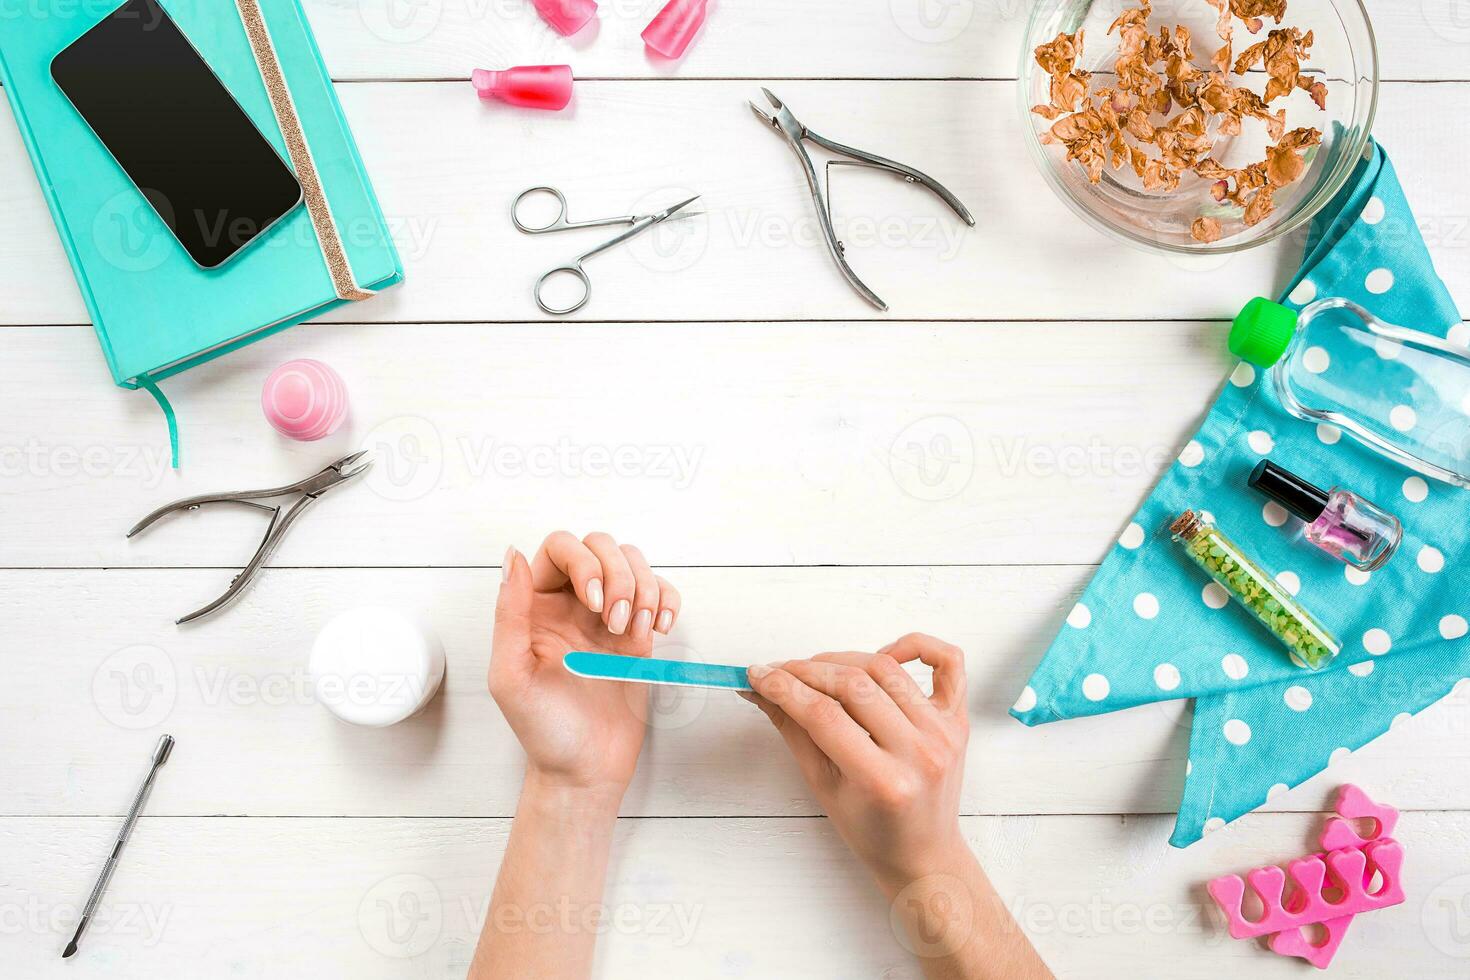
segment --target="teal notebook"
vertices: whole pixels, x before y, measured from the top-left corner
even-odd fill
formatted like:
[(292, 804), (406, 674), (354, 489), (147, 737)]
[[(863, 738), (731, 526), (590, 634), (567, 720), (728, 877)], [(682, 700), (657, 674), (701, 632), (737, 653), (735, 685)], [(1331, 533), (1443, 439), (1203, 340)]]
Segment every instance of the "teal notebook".
[[(115, 382), (128, 388), (145, 386), (343, 304), (306, 206), (299, 206), (216, 270), (198, 267), (52, 80), (51, 59), (122, 3), (115, 4), (23, 5), (0, 29), (0, 76)], [(402, 280), (401, 263), (312, 33), (297, 0), (259, 0), (259, 6), (355, 281), (363, 290), (379, 290)], [(232, 0), (160, 0), (162, 5), (284, 160), (291, 159), (240, 13)]]

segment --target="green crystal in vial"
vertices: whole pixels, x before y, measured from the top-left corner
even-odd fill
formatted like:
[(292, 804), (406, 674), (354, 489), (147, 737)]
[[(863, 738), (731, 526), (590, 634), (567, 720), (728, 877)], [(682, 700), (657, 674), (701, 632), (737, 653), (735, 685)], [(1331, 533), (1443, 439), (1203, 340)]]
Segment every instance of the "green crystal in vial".
[(1229, 538), (1194, 511), (1186, 511), (1171, 527), (1174, 537), (1193, 561), (1247, 610), (1283, 644), (1295, 665), (1317, 671), (1330, 663), (1341, 650), (1340, 644), (1287, 590), (1247, 555)]

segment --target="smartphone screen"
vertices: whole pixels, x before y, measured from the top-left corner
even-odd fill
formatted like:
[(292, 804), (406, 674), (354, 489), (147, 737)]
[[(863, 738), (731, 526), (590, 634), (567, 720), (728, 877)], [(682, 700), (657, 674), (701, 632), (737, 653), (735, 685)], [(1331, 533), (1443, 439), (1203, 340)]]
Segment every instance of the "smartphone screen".
[(206, 268), (218, 267), (302, 201), (302, 189), (289, 167), (155, 0), (129, 0), (55, 57), (51, 76), (197, 264)]

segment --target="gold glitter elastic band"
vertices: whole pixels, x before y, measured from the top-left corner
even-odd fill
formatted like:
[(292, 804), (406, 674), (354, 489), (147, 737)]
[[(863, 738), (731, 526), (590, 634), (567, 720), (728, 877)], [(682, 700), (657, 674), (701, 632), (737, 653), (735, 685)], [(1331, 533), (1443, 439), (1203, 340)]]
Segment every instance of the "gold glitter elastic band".
[(376, 294), (358, 286), (320, 180), (315, 164), (258, 0), (235, 0), (240, 15), (294, 170), (303, 190), (304, 200), (337, 296), (344, 300), (363, 300)]

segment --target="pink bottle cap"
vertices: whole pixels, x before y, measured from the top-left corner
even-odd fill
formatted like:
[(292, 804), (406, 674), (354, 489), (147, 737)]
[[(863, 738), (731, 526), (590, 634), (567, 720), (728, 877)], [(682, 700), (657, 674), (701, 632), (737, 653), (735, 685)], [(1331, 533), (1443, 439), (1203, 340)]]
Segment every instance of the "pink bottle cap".
[(572, 35), (584, 27), (596, 13), (598, 5), (596, 0), (533, 0), (533, 5), (543, 19), (563, 35)]
[(704, 22), (706, 15), (707, 0), (669, 0), (640, 35), (649, 49), (666, 58), (676, 59), (682, 56), (689, 44)]
[(347, 395), (345, 386), (339, 375), (328, 365), (314, 359), (298, 359), (283, 364), (272, 372), (265, 382), (261, 397), (262, 409), (269, 423), (281, 434), (300, 441), (313, 441), (329, 435), (341, 426), (347, 411)]
[(569, 65), (546, 65), (514, 67), (499, 71), (477, 69), (472, 72), (471, 80), (481, 100), (497, 99), (513, 105), (539, 109), (560, 110), (571, 101), (573, 86), (573, 74)]

